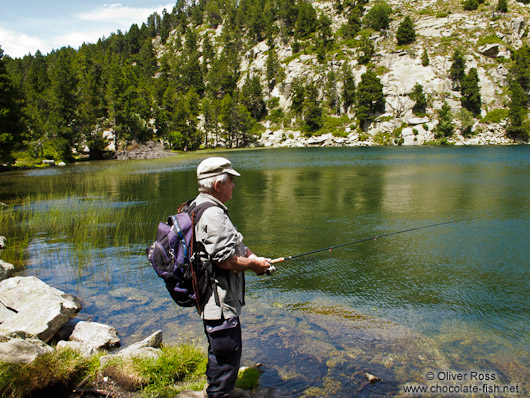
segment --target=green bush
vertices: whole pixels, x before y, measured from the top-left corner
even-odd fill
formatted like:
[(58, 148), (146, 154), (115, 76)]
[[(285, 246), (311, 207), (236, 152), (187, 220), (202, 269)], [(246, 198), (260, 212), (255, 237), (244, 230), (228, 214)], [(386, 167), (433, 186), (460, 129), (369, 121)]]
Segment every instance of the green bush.
[(368, 12), (363, 19), (363, 23), (367, 26), (372, 28), (378, 31), (389, 28), (390, 16), (392, 12), (392, 9), (390, 5), (384, 1), (377, 1)]
[(500, 109), (495, 109), (487, 113), (481, 120), (482, 123), (492, 124), (495, 123), (499, 123), (503, 120), (508, 118), (509, 110), (504, 108), (498, 108)]
[(470, 11), (473, 10), (477, 10), (479, 6), (479, 4), (478, 0), (464, 0), (463, 5), (464, 10)]
[(416, 40), (416, 35), (414, 27), (412, 20), (410, 16), (406, 16), (399, 26), (397, 32), (396, 36), (398, 45), (404, 45), (412, 43)]

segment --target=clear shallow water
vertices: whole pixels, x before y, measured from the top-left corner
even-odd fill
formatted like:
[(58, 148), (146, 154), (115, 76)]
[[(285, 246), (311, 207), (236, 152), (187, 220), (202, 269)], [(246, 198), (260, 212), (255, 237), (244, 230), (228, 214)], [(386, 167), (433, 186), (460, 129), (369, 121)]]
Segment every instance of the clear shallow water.
[[(425, 369), (490, 370), (496, 372), (503, 383), (523, 384), (530, 379), (528, 354), (530, 347), (529, 248), (530, 149), (526, 147), (336, 148), (229, 151), (221, 154), (230, 158), (242, 177), (237, 179), (233, 200), (228, 204), (232, 218), (253, 251), (271, 257), (288, 256), (372, 236), (454, 220), (470, 220), (392, 236), (303, 257), (281, 264), (272, 278), (247, 275), (248, 302), (243, 315), (246, 362), (264, 362), (266, 369), (261, 385), (274, 388), (277, 396), (382, 396), (398, 396), (407, 382), (425, 383)], [(125, 345), (162, 328), (166, 342), (198, 338), (204, 346), (200, 321), (192, 311), (176, 307), (145, 260), (144, 249), (154, 237), (155, 225), (196, 193), (195, 167), (206, 154), (191, 154), (170, 159), (148, 161), (86, 163), (67, 167), (0, 175), (0, 201), (10, 204), (26, 193), (36, 197), (30, 208), (45, 215), (56, 210), (73, 213), (63, 221), (64, 228), (43, 228), (26, 242), (26, 266), (21, 275), (36, 275), (54, 286), (80, 297), (85, 305), (78, 319), (90, 319), (115, 325)], [(80, 243), (74, 226), (80, 217), (91, 224)], [(362, 375), (367, 371), (382, 376), (386, 382), (368, 386)], [(0, 233), (9, 237), (18, 226), (2, 226)], [(18, 211), (29, 211), (27, 204)]]

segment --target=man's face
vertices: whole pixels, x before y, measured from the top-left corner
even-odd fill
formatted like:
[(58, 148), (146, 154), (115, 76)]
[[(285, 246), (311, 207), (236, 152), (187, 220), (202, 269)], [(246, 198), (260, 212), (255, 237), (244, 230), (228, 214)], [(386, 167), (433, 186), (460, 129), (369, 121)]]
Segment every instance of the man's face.
[(216, 187), (216, 193), (218, 194), (217, 198), (223, 203), (225, 203), (229, 200), (232, 199), (232, 192), (235, 187), (235, 185), (233, 182), (233, 178), (229, 173), (227, 179), (223, 182), (217, 183), (215, 189)]

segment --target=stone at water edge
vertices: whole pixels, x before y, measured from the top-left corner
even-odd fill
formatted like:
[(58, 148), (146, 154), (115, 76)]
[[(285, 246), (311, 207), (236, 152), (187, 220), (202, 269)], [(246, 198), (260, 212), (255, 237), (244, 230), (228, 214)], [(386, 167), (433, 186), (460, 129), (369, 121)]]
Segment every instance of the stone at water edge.
[(70, 337), (70, 341), (79, 341), (97, 349), (104, 349), (119, 346), (120, 340), (117, 334), (117, 330), (113, 327), (101, 323), (81, 321), (82, 322), (77, 323)]
[(53, 348), (38, 339), (23, 339), (15, 337), (0, 335), (0, 360), (7, 363), (28, 364), (34, 361), (38, 357), (48, 353), (53, 352)]
[[(14, 267), (13, 265), (2, 260), (0, 260), (0, 281), (2, 281), (6, 279), (11, 277), (14, 271)], [(0, 245), (1, 243), (1, 238), (3, 237), (0, 237)]]
[[(17, 276), (6, 279), (0, 282), (0, 302), (4, 306), (3, 315), (4, 320), (0, 327), (0, 331), (16, 334), (20, 336), (34, 336), (45, 342), (49, 341), (59, 329), (64, 324), (82, 308), (80, 302), (74, 297), (50, 286), (34, 276), (22, 277)], [(7, 315), (5, 310), (9, 311)]]

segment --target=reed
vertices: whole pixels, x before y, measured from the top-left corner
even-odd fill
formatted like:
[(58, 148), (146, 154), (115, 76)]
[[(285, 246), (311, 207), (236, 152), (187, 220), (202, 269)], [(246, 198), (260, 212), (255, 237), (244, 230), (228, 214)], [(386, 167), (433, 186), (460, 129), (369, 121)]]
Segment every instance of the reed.
[(5, 207), (0, 211), (0, 234), (6, 236), (8, 240), (7, 248), (2, 252), (3, 260), (12, 263), (18, 268), (23, 267), (25, 262), (35, 256), (49, 256), (48, 261), (56, 261), (62, 258), (66, 259), (69, 265), (75, 269), (81, 270), (95, 261), (103, 261), (110, 250), (117, 250), (122, 258), (137, 253), (139, 242), (145, 242), (146, 222), (152, 212), (151, 206), (129, 199), (118, 201), (110, 199), (102, 192), (85, 196), (71, 196), (61, 197), (54, 193), (40, 193), (26, 196), (18, 200), (16, 204)]

